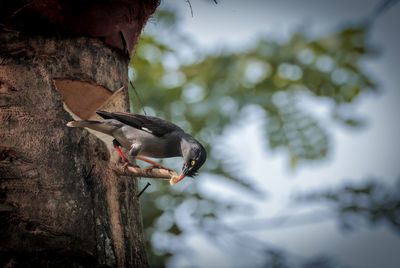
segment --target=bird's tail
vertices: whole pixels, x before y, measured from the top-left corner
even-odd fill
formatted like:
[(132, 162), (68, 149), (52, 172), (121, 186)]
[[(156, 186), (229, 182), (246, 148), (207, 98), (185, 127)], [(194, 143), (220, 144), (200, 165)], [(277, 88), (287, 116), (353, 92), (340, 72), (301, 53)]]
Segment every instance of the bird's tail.
[(111, 134), (116, 128), (117, 127), (109, 124), (107, 124), (101, 121), (97, 121), (85, 120), (83, 121), (71, 121), (66, 124), (69, 127), (86, 127), (103, 133), (111, 135)]

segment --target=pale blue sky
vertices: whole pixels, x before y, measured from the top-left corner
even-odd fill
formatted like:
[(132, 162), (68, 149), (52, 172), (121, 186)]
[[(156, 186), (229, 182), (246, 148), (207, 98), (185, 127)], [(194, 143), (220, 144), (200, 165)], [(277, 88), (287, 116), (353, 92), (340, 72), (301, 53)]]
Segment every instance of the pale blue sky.
[[(295, 171), (289, 171), (285, 153), (262, 150), (261, 136), (257, 134), (260, 127), (258, 115), (248, 119), (248, 128), (240, 131), (233, 131), (225, 137), (225, 154), (236, 155), (237, 160), (243, 163), (255, 184), (268, 193), (268, 199), (258, 199), (244, 193), (238, 193), (237, 188), (215, 183), (211, 176), (203, 176), (197, 182), (203, 191), (224, 198), (241, 198), (243, 202), (251, 203), (255, 206), (254, 218), (266, 218), (299, 213), (307, 211), (287, 205), (293, 192), (337, 186), (344, 182), (356, 182), (372, 176), (393, 184), (400, 174), (400, 168), (398, 164), (400, 157), (400, 129), (399, 125), (400, 105), (400, 74), (400, 37), (399, 33), (400, 3), (377, 19), (372, 29), (370, 40), (381, 49), (382, 53), (379, 57), (365, 60), (365, 69), (377, 80), (381, 93), (362, 96), (356, 105), (357, 113), (368, 119), (366, 128), (358, 131), (351, 131), (333, 124), (325, 112), (331, 108), (328, 103), (318, 103), (307, 97), (302, 97), (300, 104), (323, 118), (333, 140), (333, 149), (327, 160), (314, 164), (302, 165)], [(261, 1), (220, 0), (216, 6), (209, 1), (191, 0), (194, 16), (191, 17), (189, 5), (183, 1), (163, 1), (162, 5), (170, 5), (179, 9), (183, 17), (179, 23), (181, 31), (190, 36), (201, 49), (212, 51), (226, 48), (242, 48), (260, 36), (283, 42), (296, 30), (301, 29), (315, 37), (330, 33), (346, 23), (359, 21), (372, 11), (378, 1), (372, 0), (342, 1), (321, 0)], [(400, 245), (400, 238), (384, 226), (369, 229), (364, 227), (352, 233), (343, 233), (339, 229), (334, 216), (332, 219), (297, 227), (273, 229), (249, 232), (248, 235), (258, 238), (266, 243), (286, 249), (296, 257), (300, 258), (313, 256), (320, 253), (329, 253), (341, 263), (354, 267), (398, 267), (400, 260), (398, 252)], [(223, 249), (200, 235), (194, 233), (187, 235), (187, 241), (197, 254), (189, 256), (179, 255), (170, 262), (170, 267), (256, 267), (262, 264), (262, 255), (256, 250), (247, 250), (235, 245)], [(225, 221), (248, 219), (249, 215), (233, 215)], [(176, 186), (182, 189), (190, 189), (191, 179)], [(237, 154), (252, 155), (254, 162)], [(317, 205), (306, 210), (319, 209)]]

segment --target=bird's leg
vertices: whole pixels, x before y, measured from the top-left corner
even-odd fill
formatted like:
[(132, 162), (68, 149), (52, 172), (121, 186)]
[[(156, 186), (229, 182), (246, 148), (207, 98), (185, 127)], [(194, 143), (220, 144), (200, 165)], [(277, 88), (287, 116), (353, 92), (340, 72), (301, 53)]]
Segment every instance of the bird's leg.
[(169, 171), (173, 171), (174, 170), (164, 167), (158, 163), (149, 159), (139, 156), (136, 156), (136, 159), (143, 161), (144, 161), (153, 165), (153, 166), (146, 167), (146, 170), (155, 168), (164, 169)]
[(113, 141), (113, 145), (116, 150), (124, 161), (125, 162), (123, 166), (124, 171), (129, 164), (129, 162), (126, 156), (124, 155), (119, 147), (121, 145), (115, 138)]
[(153, 165), (154, 166), (147, 167), (145, 168), (146, 170), (155, 168), (164, 169), (169, 171), (173, 171), (173, 170), (162, 166), (158, 163), (149, 159), (139, 156), (138, 155), (141, 150), (141, 144), (133, 143), (129, 152), (129, 154), (139, 160), (144, 161)]

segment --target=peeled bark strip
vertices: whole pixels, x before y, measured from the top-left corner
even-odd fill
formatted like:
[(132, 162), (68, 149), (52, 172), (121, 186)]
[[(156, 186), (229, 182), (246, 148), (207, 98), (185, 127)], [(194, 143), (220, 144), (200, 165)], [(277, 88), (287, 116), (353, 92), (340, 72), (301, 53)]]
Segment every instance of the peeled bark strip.
[[(90, 82), (114, 91), (127, 86), (127, 74), (128, 58), (122, 53), (109, 49), (101, 41), (85, 38), (68, 39), (33, 36), (29, 37), (16, 32), (0, 32), (0, 227), (0, 261), (2, 266), (35, 267), (49, 266), (54, 267), (142, 267), (147, 266), (144, 244), (141, 215), (137, 195), (137, 179), (125, 177), (118, 177), (109, 167), (110, 155), (104, 143), (86, 130), (69, 128), (64, 125), (73, 119), (63, 108), (62, 98), (54, 83), (54, 78), (62, 78)], [(128, 110), (128, 99), (118, 110)]]
[(132, 167), (128, 166), (125, 170), (123, 168), (119, 167), (114, 167), (113, 169), (116, 174), (120, 176), (129, 175), (133, 177), (140, 177), (157, 179), (161, 179), (170, 180), (170, 184), (176, 184), (178, 177), (177, 173), (175, 171), (171, 171), (164, 169), (155, 168), (151, 169)]

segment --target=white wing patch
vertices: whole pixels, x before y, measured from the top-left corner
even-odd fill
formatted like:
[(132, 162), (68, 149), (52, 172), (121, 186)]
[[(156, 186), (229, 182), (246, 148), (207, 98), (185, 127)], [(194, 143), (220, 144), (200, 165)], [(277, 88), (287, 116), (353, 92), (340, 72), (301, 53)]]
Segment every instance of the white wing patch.
[(141, 127), (142, 130), (147, 132), (151, 134), (153, 134), (153, 132), (147, 128), (145, 127)]

